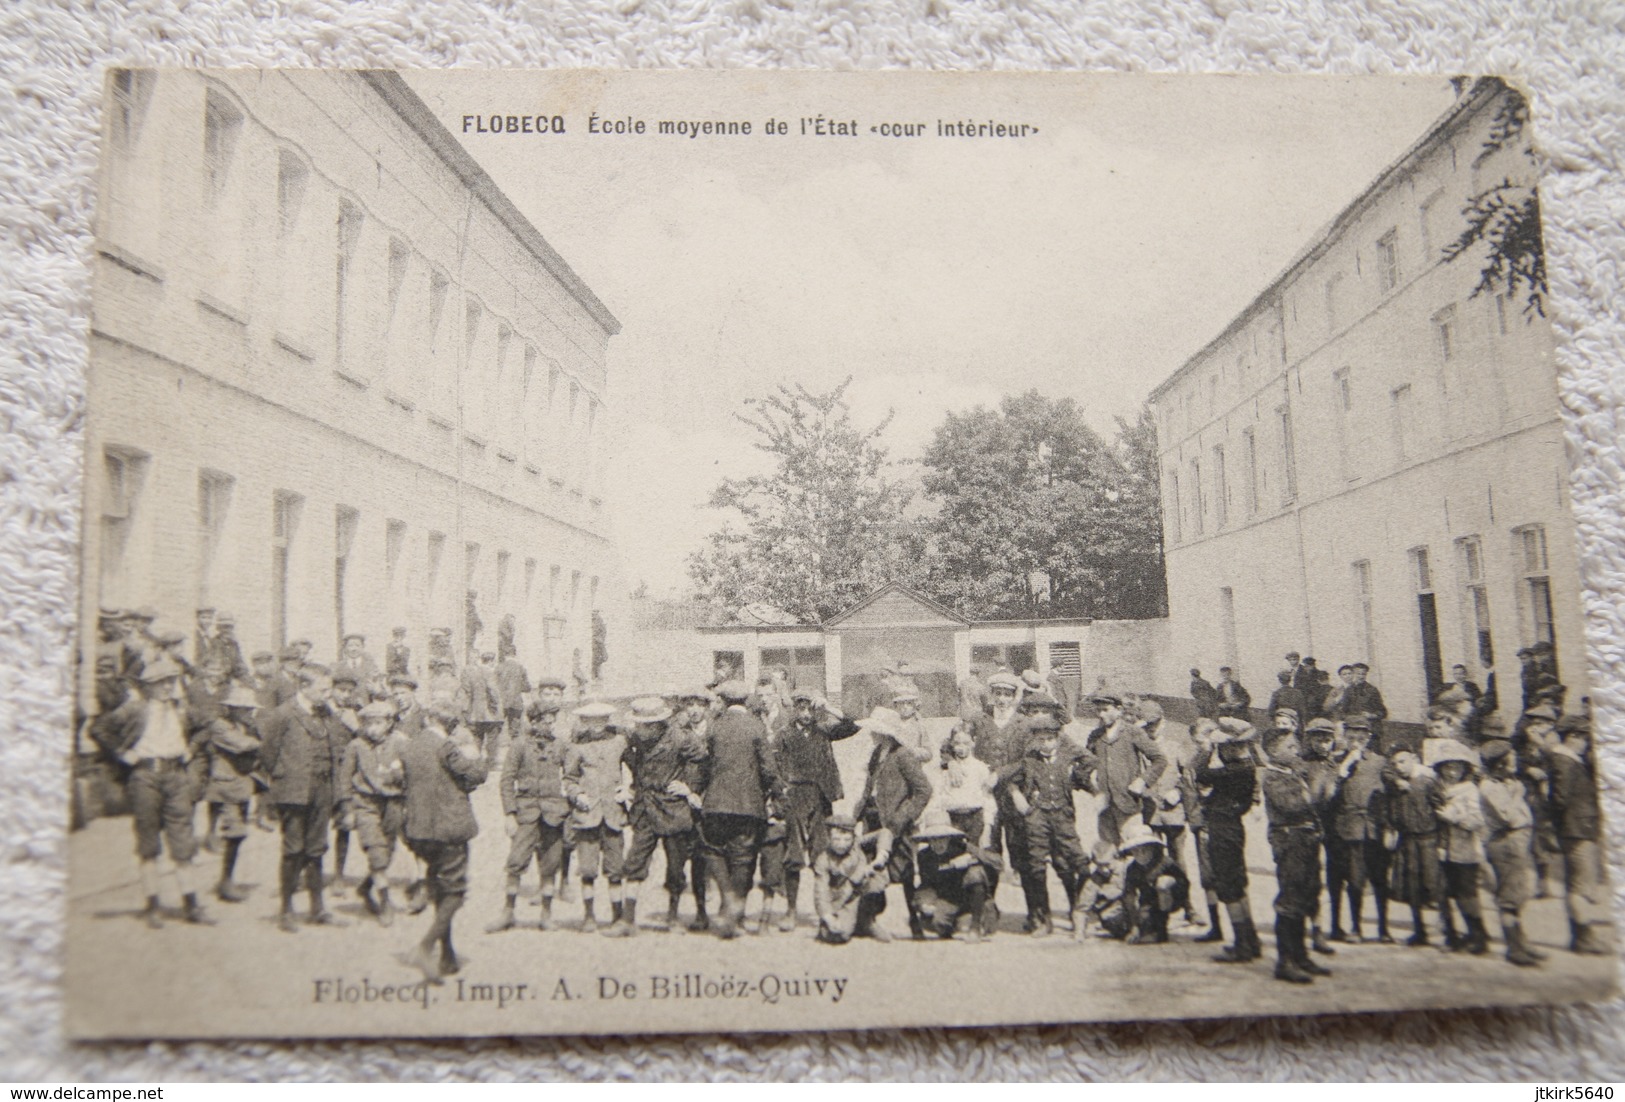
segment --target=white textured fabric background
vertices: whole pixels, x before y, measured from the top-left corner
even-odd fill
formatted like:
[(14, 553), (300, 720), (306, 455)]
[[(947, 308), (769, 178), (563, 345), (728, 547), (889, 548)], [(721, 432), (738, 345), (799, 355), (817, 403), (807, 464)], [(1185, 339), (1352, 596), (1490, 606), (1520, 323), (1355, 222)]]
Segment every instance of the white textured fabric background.
[(1508, 73), (1525, 82), (1548, 169), (1543, 184), (1552, 298), (1585, 558), (1594, 680), (1617, 884), (1625, 884), (1625, 731), (1625, 522), (1620, 511), (1625, 472), (1616, 426), (1625, 366), (1621, 281), (1625, 271), (1625, 5), (1541, 0), (1285, 5), (1189, 0), (1006, 3), (999, 0), (621, 0), (617, 5), (565, 0), (494, 4), (134, 3), (10, 0), (0, 9), (0, 775), (0, 1080), (187, 1079), (796, 1079), (1486, 1079), (1553, 1083), (1625, 1080), (1625, 1004), (1555, 1011), (1475, 1012), (1134, 1026), (782, 1036), (410, 1043), (68, 1045), (61, 1039), (58, 985), (66, 853), (69, 652), (74, 622), (91, 224), (102, 70), (109, 65), (770, 67)]

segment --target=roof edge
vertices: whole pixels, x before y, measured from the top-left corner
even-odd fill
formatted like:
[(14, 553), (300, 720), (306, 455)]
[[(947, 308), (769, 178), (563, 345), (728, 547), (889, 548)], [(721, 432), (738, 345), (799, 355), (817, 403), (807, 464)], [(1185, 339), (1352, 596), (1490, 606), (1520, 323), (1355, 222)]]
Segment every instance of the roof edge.
[(519, 209), (403, 79), (398, 71), (387, 69), (363, 69), (356, 73), (417, 133), (479, 199), (547, 269), (610, 336), (620, 333), (622, 324)]
[(1466, 115), (1502, 92), (1518, 92), (1499, 76), (1478, 77), (1470, 90), (1464, 93), (1414, 142), (1396, 159), (1388, 165), (1352, 200), (1342, 208), (1236, 316), (1147, 395), (1147, 403), (1156, 401), (1195, 365), (1271, 303), (1273, 299), (1299, 270), (1321, 256), (1340, 233), (1377, 195), (1385, 191), (1410, 162), (1440, 134)]

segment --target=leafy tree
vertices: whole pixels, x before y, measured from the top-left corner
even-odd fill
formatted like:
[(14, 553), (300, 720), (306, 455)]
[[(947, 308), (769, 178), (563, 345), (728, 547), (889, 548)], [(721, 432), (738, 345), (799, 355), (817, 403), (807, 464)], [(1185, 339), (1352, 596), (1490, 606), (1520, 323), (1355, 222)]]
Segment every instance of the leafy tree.
[[(1533, 183), (1514, 184), (1509, 176), (1471, 197), (1462, 211), (1468, 225), (1459, 237), (1444, 248), (1444, 259), (1452, 262), (1484, 245), (1489, 250), (1472, 295), (1503, 293), (1510, 297), (1524, 293), (1526, 318), (1544, 315), (1544, 300), (1548, 292), (1538, 193)], [(1529, 116), (1528, 102), (1521, 93), (1503, 84), (1504, 92), (1489, 134), (1474, 163), (1480, 165), (1502, 149), (1520, 144)], [(1535, 154), (1531, 145), (1523, 143), (1522, 153), (1530, 162), (1530, 180), (1534, 179)]]
[(1091, 616), (1101, 618), (1146, 618), (1165, 612), (1154, 428), (1147, 411), (1132, 425), (1119, 420), (1119, 441), (1109, 444), (1085, 422), (1076, 402), (1029, 393), (1004, 398), (997, 411), (981, 407), (962, 414), (949, 414), (925, 452), (923, 487), (940, 509), (924, 523), (928, 547), (924, 588), (971, 617)]
[(742, 525), (727, 524), (689, 558), (688, 570), (700, 601), (732, 609), (758, 602), (780, 609), (809, 624), (823, 621), (890, 580), (907, 578), (912, 573), (904, 560), (907, 523), (903, 516), (911, 495), (907, 487), (887, 474), (887, 451), (878, 441), (891, 419), (890, 411), (877, 425), (863, 429), (854, 423), (845, 397), (851, 378), (824, 394), (780, 385), (774, 394), (746, 401), (747, 411), (735, 417), (757, 435), (756, 447), (775, 458), (772, 475), (724, 480), (712, 493), (709, 506), (731, 512)]

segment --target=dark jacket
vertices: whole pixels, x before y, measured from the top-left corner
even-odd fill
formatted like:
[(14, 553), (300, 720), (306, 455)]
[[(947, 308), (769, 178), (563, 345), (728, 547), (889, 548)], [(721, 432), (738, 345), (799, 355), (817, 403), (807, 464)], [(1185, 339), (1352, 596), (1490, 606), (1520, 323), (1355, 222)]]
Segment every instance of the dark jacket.
[(1340, 718), (1364, 714), (1380, 721), (1387, 716), (1388, 712), (1379, 689), (1368, 682), (1359, 682), (1346, 687), (1334, 710), (1335, 715)]
[(1547, 753), (1547, 766), (1550, 778), (1550, 797), (1551, 817), (1559, 838), (1598, 841), (1601, 836), (1600, 814), (1596, 782), (1591, 766), (1572, 755), (1560, 752)]
[(1284, 707), (1294, 709), (1302, 723), (1310, 719), (1305, 692), (1290, 685), (1278, 687), (1271, 695), (1267, 710), (1271, 717), (1280, 709)]
[(1121, 719), (1115, 726), (1115, 738), (1108, 741), (1113, 729), (1103, 729), (1091, 737), (1088, 748), (1094, 755), (1099, 774), (1097, 785), (1121, 814), (1136, 811), (1142, 807), (1143, 796), (1130, 792), (1129, 788), (1135, 778), (1141, 778), (1145, 794), (1151, 793), (1168, 765), (1167, 757), (1156, 743), (1142, 728)]
[(531, 691), (531, 684), (526, 671), (521, 663), (515, 658), (510, 656), (499, 662), (495, 668), (495, 679), (499, 698), (504, 712), (513, 712), (521, 710), (524, 706), (523, 695)]
[(799, 784), (813, 785), (830, 804), (843, 798), (844, 793), (831, 743), (849, 738), (860, 729), (851, 719), (842, 718), (823, 725), (816, 720), (806, 728), (794, 722), (788, 723), (777, 741), (778, 762), (782, 781), (787, 787)]
[(654, 738), (631, 738), (622, 758), (633, 776), (634, 795), (628, 819), (634, 830), (649, 832), (661, 836), (676, 834), (692, 829), (694, 822), (693, 809), (685, 797), (669, 795), (665, 789), (676, 780), (698, 793), (703, 769), (705, 749), (694, 735), (676, 728), (667, 728)]
[(465, 754), (452, 739), (430, 726), (411, 738), (401, 752), (406, 794), (404, 836), (410, 840), (458, 843), (470, 841), (479, 832), (468, 795), (488, 777), (487, 765), (479, 752)]
[(276, 804), (304, 805), (333, 801), (337, 775), (350, 734), (335, 717), (304, 711), (295, 697), (273, 709), (260, 723), (259, 731), (262, 742), (260, 758), (261, 768), (270, 777), (269, 798)]
[(1239, 681), (1233, 680), (1221, 681), (1216, 688), (1218, 695), (1218, 705), (1217, 714), (1221, 716), (1229, 716), (1246, 719), (1251, 705), (1251, 694)]
[(562, 775), (565, 745), (557, 739), (540, 740), (527, 735), (515, 739), (510, 747), (500, 776), (499, 787), (504, 815), (515, 815), (517, 822), (526, 824), (543, 821), (552, 826), (562, 826), (571, 809), (563, 791)]
[(1025, 718), (1018, 713), (1014, 714), (1008, 725), (1002, 729), (996, 725), (992, 713), (988, 711), (977, 717), (970, 727), (975, 756), (995, 770), (1019, 761), (1026, 751), (1028, 732), (1028, 724)]
[(1333, 828), (1337, 837), (1346, 841), (1379, 840), (1388, 821), (1388, 791), (1384, 778), (1385, 760), (1379, 755), (1368, 750), (1344, 781), (1333, 814)]
[(1239, 819), (1251, 809), (1257, 798), (1257, 767), (1250, 762), (1226, 763), (1221, 761), (1216, 767), (1204, 762), (1196, 768), (1194, 778), (1200, 792), (1202, 811), (1205, 819)]
[(706, 757), (700, 776), (704, 814), (736, 814), (762, 819), (767, 817), (767, 799), (782, 796), (782, 784), (763, 724), (741, 706), (731, 706), (712, 721), (706, 736)]
[(870, 758), (864, 792), (858, 805), (860, 813), (873, 830), (876, 826), (886, 829), (899, 838), (910, 831), (929, 800), (932, 788), (917, 759), (893, 740), (887, 739), (877, 746)]
[(470, 722), (493, 722), (503, 720), (504, 714), (495, 676), (495, 670), (480, 663), (470, 664), (463, 672), (459, 684), (459, 704), (463, 707)]
[(1056, 752), (1046, 761), (1033, 746), (1020, 761), (1001, 770), (1001, 781), (1022, 793), (1031, 809), (1071, 811), (1074, 807), (1073, 790), (1088, 787), (1090, 773), (1095, 769), (1095, 763), (1090, 755), (1063, 744), (1058, 746)]

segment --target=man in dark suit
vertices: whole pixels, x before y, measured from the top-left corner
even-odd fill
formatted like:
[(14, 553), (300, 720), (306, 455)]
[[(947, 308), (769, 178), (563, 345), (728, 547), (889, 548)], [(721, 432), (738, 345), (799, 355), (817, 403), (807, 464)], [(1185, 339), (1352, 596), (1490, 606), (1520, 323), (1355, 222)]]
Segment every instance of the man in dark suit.
[(828, 846), (827, 822), (835, 802), (843, 798), (843, 790), (831, 743), (849, 738), (859, 730), (858, 724), (843, 716), (814, 691), (799, 688), (792, 693), (792, 719), (776, 743), (779, 771), (785, 787), (784, 814), (787, 832), (785, 871), (786, 912), (780, 924), (781, 931), (793, 930), (801, 875)]
[(782, 798), (782, 784), (768, 744), (765, 726), (744, 706), (751, 689), (742, 679), (725, 681), (715, 689), (727, 707), (711, 724), (706, 736), (707, 753), (700, 777), (702, 804), (699, 831), (708, 877), (717, 883), (722, 894), (722, 911), (715, 926), (720, 937), (737, 937), (768, 815), (768, 801)]
[(1367, 680), (1369, 666), (1362, 661), (1349, 665), (1350, 680), (1343, 691), (1340, 703), (1332, 718), (1344, 719), (1357, 715), (1363, 715), (1372, 721), (1373, 743), (1379, 746), (1386, 755), (1394, 750), (1383, 737), (1383, 721), (1389, 713), (1378, 688)]
[(466, 719), (483, 749), (488, 767), (494, 767), (504, 715), (496, 675), (494, 652), (483, 652), (478, 663), (471, 663), (463, 672), (460, 682), (459, 695), (464, 706)]
[(1230, 717), (1248, 720), (1251, 701), (1250, 692), (1238, 681), (1230, 667), (1220, 667), (1220, 680), (1216, 688), (1218, 696), (1217, 716)]
[(328, 669), (318, 664), (304, 664), (299, 673), (300, 686), (293, 696), (266, 716), (261, 725), (261, 766), (270, 779), (269, 798), (278, 809), (282, 835), (280, 930), (297, 933), (293, 900), (302, 882), (309, 894), (310, 912), (307, 921), (314, 925), (346, 925), (324, 907), (322, 859), (327, 849), (327, 836), (334, 806), (336, 778), (350, 733), (328, 708), (333, 686)]
[(520, 738), (524, 731), (524, 719), (525, 695), (531, 692), (531, 684), (527, 672), (511, 646), (504, 646), (502, 659), (495, 666), (494, 675), (503, 719), (507, 736), (511, 744)]
[[(914, 906), (915, 880), (912, 829), (931, 796), (932, 788), (917, 758), (900, 744), (896, 714), (889, 709), (880, 709), (858, 725), (874, 738), (874, 749), (869, 760), (864, 791), (856, 807), (867, 830), (877, 832), (875, 870), (888, 870), (891, 882), (902, 886), (911, 932), (917, 937), (923, 937), (923, 926)], [(885, 895), (866, 896), (864, 906), (874, 909), (871, 914), (860, 915), (859, 929), (867, 928), (885, 908)], [(883, 928), (873, 926), (873, 936), (878, 940), (890, 940)]]
[(488, 768), (480, 747), (466, 728), (457, 728), (458, 712), (443, 702), (429, 707), (422, 727), (401, 750), (406, 802), (403, 833), (411, 850), (424, 862), (428, 894), (435, 907), (429, 929), (405, 962), (419, 968), (429, 982), (440, 983), (443, 976), (457, 973), (461, 968), (452, 945), (452, 921), (466, 898), (469, 843), (479, 832), (469, 796), (488, 777)]

